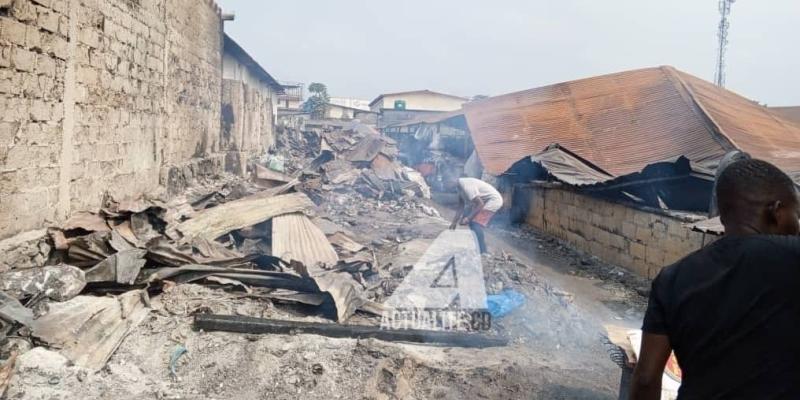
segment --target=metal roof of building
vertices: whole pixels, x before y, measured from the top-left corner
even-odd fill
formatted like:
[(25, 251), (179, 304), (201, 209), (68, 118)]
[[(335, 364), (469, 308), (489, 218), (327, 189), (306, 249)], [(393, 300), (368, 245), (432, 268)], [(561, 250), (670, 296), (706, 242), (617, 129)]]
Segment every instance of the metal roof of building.
[(789, 172), (800, 173), (800, 126), (787, 123), (763, 107), (745, 98), (667, 66), (624, 72), (551, 85), (468, 103), (463, 106), (468, 125), (480, 159), (489, 173), (500, 175), (519, 159), (539, 153), (552, 144), (559, 144), (607, 172), (619, 176), (639, 171), (646, 165), (683, 156), (704, 167), (714, 169), (720, 158), (727, 152), (738, 148), (756, 157), (770, 161)]
[(769, 107), (769, 110), (788, 121), (792, 122), (796, 124), (800, 124), (800, 106), (791, 106), (787, 107)]
[(224, 51), (232, 56), (249, 69), (261, 80), (271, 87), (277, 94), (281, 94), (285, 93), (284, 86), (275, 79), (232, 38), (226, 33), (224, 35)]
[(454, 111), (434, 113), (420, 116), (419, 117), (409, 121), (405, 121), (393, 124), (386, 127), (401, 127), (417, 125), (422, 124), (435, 124), (444, 122), (453, 118), (462, 117), (464, 116), (463, 110), (459, 109)]

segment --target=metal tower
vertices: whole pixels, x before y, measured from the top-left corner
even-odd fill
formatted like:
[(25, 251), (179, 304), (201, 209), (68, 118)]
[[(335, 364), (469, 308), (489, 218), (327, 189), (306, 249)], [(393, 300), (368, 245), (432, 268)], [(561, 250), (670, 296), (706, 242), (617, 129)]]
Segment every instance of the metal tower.
[(721, 16), (718, 33), (718, 48), (717, 63), (715, 75), (715, 84), (721, 87), (725, 87), (725, 67), (726, 61), (725, 56), (728, 43), (728, 32), (730, 25), (729, 19), (732, 5), (736, 0), (719, 0), (719, 9)]

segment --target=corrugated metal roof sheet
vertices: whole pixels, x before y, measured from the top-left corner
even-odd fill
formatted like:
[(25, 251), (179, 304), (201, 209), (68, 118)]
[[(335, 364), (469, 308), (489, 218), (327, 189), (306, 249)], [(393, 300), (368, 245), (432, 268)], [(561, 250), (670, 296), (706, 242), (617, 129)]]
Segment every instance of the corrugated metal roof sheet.
[(268, 85), (278, 94), (285, 94), (284, 86), (277, 81), (232, 38), (226, 33), (224, 35), (224, 51), (230, 54), (241, 63), (248, 68), (260, 79)]
[(278, 216), (272, 219), (272, 254), (287, 261), (294, 260), (302, 262), (308, 268), (315, 267), (319, 262), (328, 266), (335, 265), (338, 261), (338, 256), (323, 232), (305, 215), (300, 212)]
[(568, 184), (577, 186), (592, 185), (605, 182), (613, 179), (614, 177), (581, 159), (568, 150), (554, 144), (544, 151), (531, 157), (531, 161), (539, 163), (552, 175), (557, 179)]
[(769, 110), (781, 117), (785, 120), (787, 120), (796, 124), (800, 124), (800, 106), (791, 106), (789, 107), (769, 107)]
[(776, 115), (767, 108), (734, 93), (682, 72), (678, 72), (694, 97), (724, 135), (728, 137), (735, 145), (755, 158), (766, 160), (773, 163), (787, 172), (800, 172), (800, 126), (791, 123)]
[[(465, 104), (464, 111), (480, 159), (488, 172), (499, 176), (520, 159), (540, 152), (548, 146), (557, 143), (606, 171), (617, 176), (639, 171), (646, 165), (683, 156), (704, 167), (715, 168), (718, 161), (726, 152), (735, 149), (734, 142), (753, 155), (773, 162), (790, 171), (800, 171), (800, 157), (793, 151), (800, 150), (800, 127), (781, 123), (765, 108), (730, 92), (669, 67), (659, 67), (624, 72), (563, 83), (500, 96)], [(793, 154), (797, 161), (789, 160)]]

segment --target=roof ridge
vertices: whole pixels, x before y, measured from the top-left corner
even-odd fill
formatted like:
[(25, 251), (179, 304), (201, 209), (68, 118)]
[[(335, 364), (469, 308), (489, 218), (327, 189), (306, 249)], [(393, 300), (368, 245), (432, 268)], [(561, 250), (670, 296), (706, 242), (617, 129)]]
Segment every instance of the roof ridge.
[[(703, 105), (702, 102), (680, 75), (675, 67), (665, 65), (660, 68), (675, 86), (679, 93), (691, 110), (695, 113), (699, 110), (701, 114), (700, 117), (705, 121), (710, 123), (711, 127), (710, 132), (715, 139), (722, 139), (725, 143), (718, 141), (726, 151), (737, 150), (741, 150), (741, 147), (725, 133), (721, 126)], [(730, 146), (734, 147), (732, 149), (728, 148)]]

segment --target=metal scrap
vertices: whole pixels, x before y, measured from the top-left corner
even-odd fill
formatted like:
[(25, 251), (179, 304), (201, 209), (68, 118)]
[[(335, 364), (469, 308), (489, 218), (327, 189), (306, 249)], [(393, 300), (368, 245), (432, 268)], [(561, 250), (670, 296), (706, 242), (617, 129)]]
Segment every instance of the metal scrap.
[(366, 248), (365, 246), (356, 242), (349, 237), (345, 234), (341, 232), (337, 232), (333, 234), (328, 236), (328, 240), (329, 240), (331, 244), (348, 252), (352, 253), (356, 253)]
[(283, 195), (268, 197), (258, 194), (226, 203), (216, 207), (200, 211), (190, 219), (178, 225), (175, 229), (184, 235), (184, 242), (199, 237), (211, 240), (215, 239), (234, 230), (255, 225), (280, 215), (296, 212), (308, 212), (315, 206), (304, 193), (292, 193)]
[(66, 301), (78, 295), (86, 285), (86, 279), (83, 271), (73, 266), (62, 264), (60, 265), (11, 271), (0, 274), (0, 290), (18, 299), (47, 297), (56, 301)]
[(85, 272), (86, 282), (115, 282), (121, 284), (133, 285), (146, 261), (144, 257), (147, 251), (139, 249), (130, 249), (114, 254)]
[(297, 260), (308, 266), (313, 266), (319, 264), (334, 265), (338, 260), (338, 256), (323, 232), (304, 215), (299, 213), (293, 213), (275, 217), (272, 222), (272, 250), (274, 255), (288, 261)]
[[(18, 323), (26, 326), (30, 326), (33, 320), (33, 311), (25, 307), (15, 298), (9, 295), (4, 292), (0, 291), (0, 320), (1, 320), (11, 323)], [(0, 391), (0, 397), (2, 394)]]
[(62, 227), (63, 230), (70, 230), (81, 229), (90, 232), (108, 232), (110, 229), (104, 218), (96, 213), (84, 212), (77, 212), (72, 214), (65, 224)]
[(101, 370), (128, 332), (139, 324), (149, 312), (147, 291), (133, 290), (116, 297), (78, 296), (66, 302), (50, 304), (48, 313), (35, 320), (32, 325), (33, 335), (53, 347), (60, 348), (60, 353), (78, 365), (96, 371)]

